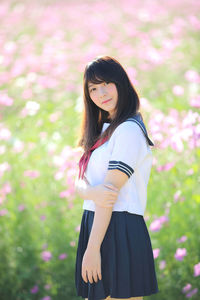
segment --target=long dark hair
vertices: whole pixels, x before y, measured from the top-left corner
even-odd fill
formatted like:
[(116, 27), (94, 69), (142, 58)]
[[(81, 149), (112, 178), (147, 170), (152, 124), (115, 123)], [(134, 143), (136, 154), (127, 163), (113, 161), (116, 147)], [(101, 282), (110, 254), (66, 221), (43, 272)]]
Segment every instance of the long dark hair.
[[(99, 138), (103, 138), (108, 135), (110, 137), (117, 126), (128, 118), (139, 113), (143, 119), (142, 115), (139, 111), (140, 107), (140, 103), (138, 95), (126, 72), (120, 63), (115, 59), (109, 56), (98, 56), (86, 65), (83, 78), (83, 100), (84, 102), (82, 118), (80, 134), (77, 145), (83, 148), (84, 152), (88, 152), (90, 148), (94, 145)], [(106, 111), (97, 106), (90, 98), (88, 87), (88, 81), (97, 84), (104, 82), (110, 82), (115, 83), (118, 94), (118, 98), (115, 117), (112, 121), (109, 118), (109, 112)], [(101, 134), (102, 127), (104, 122), (110, 123), (107, 129)]]

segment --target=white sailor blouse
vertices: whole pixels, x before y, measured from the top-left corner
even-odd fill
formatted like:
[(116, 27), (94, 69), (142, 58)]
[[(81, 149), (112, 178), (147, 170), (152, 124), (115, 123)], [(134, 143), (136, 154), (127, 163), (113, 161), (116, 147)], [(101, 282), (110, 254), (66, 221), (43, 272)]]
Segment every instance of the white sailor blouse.
[[(103, 183), (107, 172), (106, 170), (117, 169), (127, 174), (128, 179), (119, 192), (118, 197), (113, 207), (113, 211), (125, 211), (144, 216), (147, 200), (147, 187), (151, 171), (153, 155), (149, 146), (155, 146), (148, 136), (145, 126), (139, 114), (127, 119), (119, 125), (117, 127), (113, 132), (109, 140), (94, 150), (91, 155), (85, 173), (85, 175), (91, 186), (94, 186)], [(83, 205), (82, 209), (86, 210), (95, 211), (95, 204), (93, 200), (89, 199), (84, 199)], [(109, 123), (103, 123), (102, 132), (111, 124)]]

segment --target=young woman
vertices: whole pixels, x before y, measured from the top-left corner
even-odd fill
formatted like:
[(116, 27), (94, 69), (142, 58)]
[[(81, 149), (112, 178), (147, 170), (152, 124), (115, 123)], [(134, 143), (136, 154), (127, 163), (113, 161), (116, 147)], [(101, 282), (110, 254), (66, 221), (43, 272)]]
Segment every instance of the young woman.
[(79, 174), (76, 179), (75, 184), (77, 193), (84, 199), (83, 210), (76, 259), (75, 282), (77, 295), (89, 300), (112, 299), (141, 299), (146, 296), (159, 292), (156, 275), (151, 241), (144, 218), (147, 196), (147, 188), (152, 162), (152, 153), (150, 147), (154, 145), (148, 136), (141, 113), (139, 112), (140, 104), (138, 95), (120, 63), (114, 58), (107, 56), (99, 56), (86, 66), (84, 74), (84, 106), (81, 137), (77, 145), (82, 147), (84, 152), (79, 162)]

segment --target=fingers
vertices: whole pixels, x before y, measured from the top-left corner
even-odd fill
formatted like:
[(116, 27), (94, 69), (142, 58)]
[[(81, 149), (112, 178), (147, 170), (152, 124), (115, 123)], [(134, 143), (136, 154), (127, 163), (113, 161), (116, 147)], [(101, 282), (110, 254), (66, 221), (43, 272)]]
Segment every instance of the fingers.
[(87, 272), (87, 276), (90, 283), (93, 283), (92, 272)]
[(96, 283), (98, 282), (97, 270), (96, 273), (93, 273), (93, 278)]
[(98, 273), (98, 276), (99, 280), (102, 280), (102, 275), (100, 270)]
[(101, 207), (108, 208), (113, 207), (114, 203), (110, 204), (105, 203), (107, 204), (99, 203), (97, 203), (97, 205)]
[(89, 281), (91, 284), (95, 282), (97, 283), (98, 282), (97, 273), (97, 271), (95, 274), (91, 272), (87, 272), (87, 276)]
[(104, 184), (106, 185), (104, 185), (107, 189), (108, 187), (107, 194), (110, 196), (108, 197), (113, 197), (114, 200), (116, 197), (118, 197), (119, 191), (116, 187), (113, 188), (115, 189), (109, 188), (113, 186), (111, 185)]
[(106, 204), (104, 205), (100, 205), (100, 206), (105, 208), (109, 208), (113, 207), (113, 204)]
[(86, 281), (86, 284), (88, 280), (87, 275), (87, 271), (82, 269), (82, 277), (85, 283)]
[(115, 203), (114, 199), (113, 201), (110, 201), (106, 203), (106, 207), (110, 207), (114, 205)]
[(98, 205), (102, 207), (109, 208), (107, 207), (112, 207), (115, 203), (117, 201), (113, 200), (109, 200), (111, 199), (104, 201), (97, 201), (99, 202), (95, 204)]
[(87, 278), (83, 273), (82, 275), (83, 280), (86, 284), (87, 282)]
[(100, 270), (98, 273), (96, 270), (96, 273), (91, 273), (93, 272), (84, 271), (86, 272), (82, 272), (82, 277), (84, 281), (84, 282), (88, 283), (88, 280), (90, 283), (99, 282), (97, 281), (102, 279), (102, 277)]
[(113, 185), (109, 183), (104, 183), (104, 187), (105, 186), (113, 190), (118, 191), (119, 191), (119, 189)]

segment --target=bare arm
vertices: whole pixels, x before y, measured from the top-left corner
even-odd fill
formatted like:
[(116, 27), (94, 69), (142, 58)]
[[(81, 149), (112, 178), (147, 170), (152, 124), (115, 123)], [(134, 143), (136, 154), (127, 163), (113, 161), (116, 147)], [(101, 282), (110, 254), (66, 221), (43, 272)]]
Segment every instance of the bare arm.
[[(95, 208), (95, 214), (91, 232), (88, 243), (88, 248), (91, 249), (95, 249), (100, 250), (101, 245), (108, 227), (111, 218), (113, 207), (114, 206), (107, 208), (96, 205)], [(111, 184), (116, 187), (117, 187), (119, 191), (124, 184), (125, 184), (128, 179), (128, 176), (124, 173), (116, 169), (112, 170), (108, 170), (106, 176), (104, 180), (104, 184), (108, 184), (107, 183)]]

